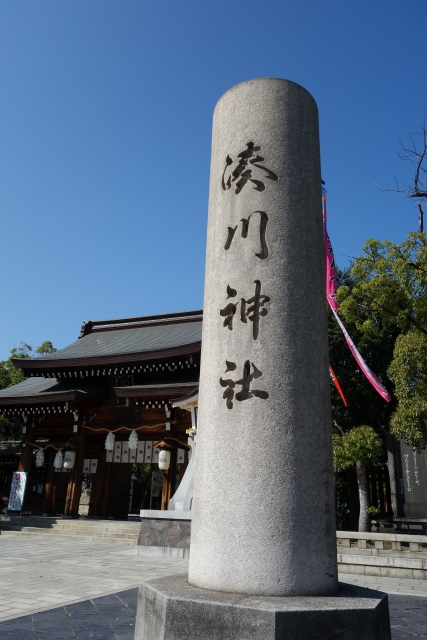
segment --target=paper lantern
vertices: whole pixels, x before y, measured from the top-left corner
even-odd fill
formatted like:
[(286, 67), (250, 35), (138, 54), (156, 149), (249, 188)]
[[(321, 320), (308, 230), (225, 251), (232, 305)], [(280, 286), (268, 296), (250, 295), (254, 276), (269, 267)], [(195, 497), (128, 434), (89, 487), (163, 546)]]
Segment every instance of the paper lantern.
[(169, 469), (170, 465), (170, 461), (171, 455), (170, 451), (164, 449), (160, 451), (159, 456), (158, 465), (160, 470), (164, 470), (165, 471)]
[(63, 465), (65, 469), (71, 469), (73, 468), (75, 463), (76, 453), (75, 451), (66, 451), (64, 455), (64, 460)]

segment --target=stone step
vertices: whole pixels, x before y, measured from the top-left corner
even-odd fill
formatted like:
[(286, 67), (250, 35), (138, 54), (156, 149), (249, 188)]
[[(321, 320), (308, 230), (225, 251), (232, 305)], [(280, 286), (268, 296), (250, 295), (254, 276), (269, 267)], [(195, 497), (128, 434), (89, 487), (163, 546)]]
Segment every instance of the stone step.
[(5, 528), (11, 526), (31, 526), (43, 529), (55, 530), (59, 529), (89, 531), (109, 531), (113, 532), (117, 531), (133, 533), (139, 531), (140, 527), (140, 522), (133, 523), (104, 521), (92, 521), (86, 522), (78, 520), (65, 520), (59, 521), (53, 520), (41, 520), (22, 518), (12, 518), (7, 520), (0, 518), (0, 528)]
[(0, 515), (0, 535), (30, 535), (67, 538), (77, 538), (81, 541), (90, 540), (121, 542), (125, 544), (137, 544), (140, 527), (140, 523), (136, 521), (87, 520), (81, 519), (67, 519), (51, 517), (35, 517)]
[(134, 540), (136, 544), (138, 536), (138, 532), (130, 532), (112, 531), (114, 532), (96, 531), (93, 532), (76, 530), (72, 531), (65, 529), (58, 530), (35, 527), (30, 527), (26, 526), (20, 527), (11, 525), (7, 527), (1, 527), (0, 531), (20, 531), (30, 533), (37, 533), (41, 535), (48, 535), (72, 537), (93, 536), (104, 538), (117, 538)]
[(8, 529), (12, 528), (17, 529), (32, 527), (30, 528), (36, 528), (42, 531), (59, 532), (79, 533), (79, 532), (92, 534), (99, 533), (104, 533), (108, 535), (114, 535), (118, 533), (133, 535), (138, 535), (139, 531), (139, 527), (134, 529), (107, 527), (109, 528), (90, 528), (68, 527), (49, 527), (43, 526), (43, 527), (31, 524), (4, 524), (0, 525), (0, 529)]
[(1, 523), (0, 528), (11, 526), (34, 526), (41, 529), (60, 530), (68, 530), (72, 531), (76, 530), (85, 531), (120, 531), (132, 533), (140, 530), (140, 524), (134, 527), (109, 525), (88, 526), (84, 526), (73, 524), (64, 524), (40, 525), (37, 523), (22, 523), (22, 524), (14, 522), (15, 523)]
[[(114, 543), (135, 546), (135, 539), (120, 538), (114, 537), (86, 536), (79, 536), (79, 541), (86, 542)], [(42, 537), (53, 538), (58, 537), (57, 534), (47, 533), (38, 529), (30, 532), (26, 531), (4, 530), (0, 530), (0, 536), (14, 536), (37, 537)], [(72, 535), (65, 535), (65, 534), (60, 537), (62, 538), (76, 539), (76, 536)]]
[(421, 580), (427, 580), (427, 560), (419, 554), (399, 553), (398, 556), (387, 552), (381, 555), (364, 554), (356, 553), (341, 553), (339, 550), (337, 555), (338, 563), (338, 571), (341, 573), (346, 573), (371, 576), (412, 579)]

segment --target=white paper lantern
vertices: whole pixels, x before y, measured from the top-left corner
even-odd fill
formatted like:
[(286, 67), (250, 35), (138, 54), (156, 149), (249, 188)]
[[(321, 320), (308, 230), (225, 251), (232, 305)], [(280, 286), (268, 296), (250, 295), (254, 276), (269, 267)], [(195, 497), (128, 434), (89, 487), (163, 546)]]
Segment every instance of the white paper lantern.
[(159, 469), (164, 470), (168, 470), (170, 466), (170, 461), (171, 455), (170, 451), (164, 449), (160, 451), (158, 463)]
[(36, 455), (36, 466), (38, 467), (42, 467), (44, 464), (44, 450), (40, 448), (39, 448)]
[(62, 468), (63, 460), (63, 455), (61, 450), (58, 450), (55, 457), (53, 466), (56, 470), (60, 470)]
[(136, 450), (138, 446), (138, 435), (136, 431), (134, 430), (133, 430), (130, 435), (129, 438), (129, 449), (134, 450)]
[(71, 451), (66, 451), (64, 455), (64, 462), (63, 464), (65, 469), (71, 469), (74, 467), (76, 455), (76, 453), (77, 452), (69, 450)]
[(115, 438), (115, 434), (111, 432), (109, 432), (106, 438), (105, 445), (105, 449), (108, 451), (113, 451), (114, 449)]

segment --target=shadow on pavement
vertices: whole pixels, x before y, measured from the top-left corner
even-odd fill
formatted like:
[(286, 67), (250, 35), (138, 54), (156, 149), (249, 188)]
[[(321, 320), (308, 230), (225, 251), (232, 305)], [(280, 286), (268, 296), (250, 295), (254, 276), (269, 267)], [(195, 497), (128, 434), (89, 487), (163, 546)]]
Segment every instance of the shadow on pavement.
[(72, 639), (85, 640), (93, 638), (100, 640), (134, 640), (135, 617), (137, 602), (138, 589), (132, 589), (112, 594), (30, 615), (17, 618), (0, 623), (0, 640), (59, 640)]
[[(85, 640), (91, 639), (106, 640), (134, 640), (134, 629), (138, 590), (132, 589), (26, 616), (0, 623), (0, 640), (64, 640), (68, 639)], [(393, 640), (408, 640), (415, 637), (427, 639), (427, 597), (389, 595), (390, 614)]]

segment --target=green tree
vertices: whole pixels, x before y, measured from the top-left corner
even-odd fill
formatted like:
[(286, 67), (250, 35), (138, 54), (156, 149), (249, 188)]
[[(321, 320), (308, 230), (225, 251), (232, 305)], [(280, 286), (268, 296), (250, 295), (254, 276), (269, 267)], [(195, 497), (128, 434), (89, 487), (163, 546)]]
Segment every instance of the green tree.
[(340, 312), (345, 319), (355, 325), (360, 334), (368, 338), (375, 335), (379, 324), (395, 336), (393, 356), (388, 369), (388, 375), (395, 387), (394, 392), (398, 402), (396, 409), (391, 418), (392, 432), (397, 438), (402, 438), (409, 444), (420, 450), (427, 446), (427, 405), (426, 401), (427, 359), (427, 233), (412, 233), (399, 245), (386, 241), (367, 240), (363, 248), (362, 255), (356, 259), (351, 271), (352, 279), (351, 287), (345, 284), (338, 289), (338, 297), (341, 303)]
[[(379, 435), (385, 435), (392, 412), (396, 404), (394, 400), (390, 403), (385, 402), (382, 397), (378, 394), (361, 371), (348, 346), (340, 328), (333, 314), (329, 311), (328, 324), (329, 354), (329, 361), (339, 381), (348, 403), (345, 407), (331, 380), (331, 399), (333, 420), (345, 431), (361, 424), (369, 423)], [(375, 330), (366, 333), (360, 330), (360, 324), (369, 318), (370, 312), (361, 307), (358, 311), (358, 325), (350, 318), (346, 326), (353, 340), (364, 359), (371, 368), (383, 381), (391, 392), (393, 387), (387, 376), (387, 371), (392, 360), (395, 340), (399, 332), (395, 327), (385, 324), (380, 317), (375, 323)], [(347, 290), (353, 290), (356, 280), (349, 270), (339, 271), (339, 280)]]
[(57, 350), (50, 341), (44, 341), (36, 350), (36, 354), (38, 354), (41, 356), (48, 355), (53, 353), (57, 351)]
[(12, 362), (12, 358), (30, 358), (32, 355), (32, 347), (25, 343), (21, 342), (19, 347), (12, 348), (8, 359), (4, 361), (0, 361), (0, 388), (3, 389), (21, 382), (25, 379), (21, 369), (14, 367)]
[[(370, 424), (382, 439), (387, 432), (391, 415), (396, 405), (394, 396), (391, 403), (387, 403), (373, 388), (360, 369), (350, 350), (333, 314), (329, 312), (328, 322), (329, 360), (341, 386), (348, 403), (345, 407), (331, 379), (331, 394), (332, 416), (336, 432), (345, 433), (362, 424)], [(371, 368), (383, 381), (391, 392), (393, 386), (386, 373), (392, 360), (395, 340), (399, 332), (395, 327), (385, 324), (380, 317), (375, 321), (375, 330), (368, 333), (361, 331), (351, 318), (346, 321), (346, 326), (353, 340), (364, 359)], [(337, 527), (344, 530), (354, 528), (354, 508), (350, 495), (350, 477), (348, 471), (337, 471), (335, 475)], [(355, 279), (350, 270), (339, 271), (339, 280), (342, 286), (352, 290), (355, 284)], [(358, 324), (370, 318), (371, 312), (364, 308), (358, 308)]]
[(378, 466), (382, 464), (383, 448), (383, 443), (381, 439), (372, 427), (368, 426), (359, 426), (353, 428), (346, 433), (342, 431), (340, 434), (333, 434), (333, 441), (334, 463), (335, 467), (338, 472), (351, 468), (355, 468), (358, 486), (360, 507), (359, 516), (359, 531), (370, 531), (370, 526), (368, 481), (367, 466)]

